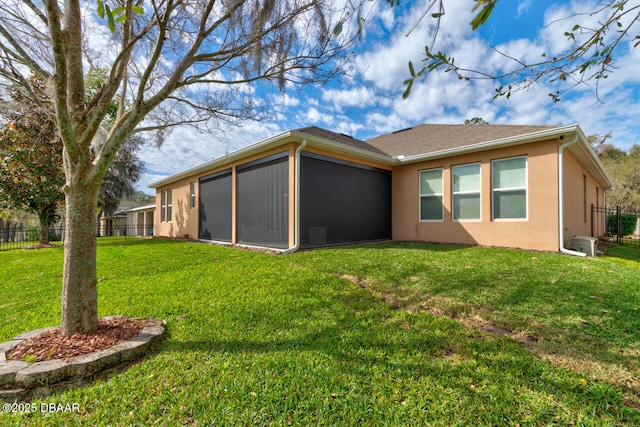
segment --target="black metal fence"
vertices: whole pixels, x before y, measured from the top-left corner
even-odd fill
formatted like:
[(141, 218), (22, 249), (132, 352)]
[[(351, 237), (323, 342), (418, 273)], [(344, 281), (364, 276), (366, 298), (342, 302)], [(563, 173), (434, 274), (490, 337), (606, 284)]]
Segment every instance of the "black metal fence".
[[(0, 228), (0, 251), (38, 247), (40, 244), (40, 228), (36, 226), (5, 226)], [(132, 225), (102, 225), (96, 228), (96, 235), (99, 240), (105, 240), (114, 241), (154, 236), (154, 226)], [(65, 237), (65, 226), (53, 226), (49, 228), (49, 245), (63, 245)]]
[(592, 231), (591, 235), (600, 239), (615, 242), (619, 244), (628, 245), (640, 246), (640, 209), (623, 209), (618, 206), (614, 207), (597, 207), (592, 204), (591, 223)]

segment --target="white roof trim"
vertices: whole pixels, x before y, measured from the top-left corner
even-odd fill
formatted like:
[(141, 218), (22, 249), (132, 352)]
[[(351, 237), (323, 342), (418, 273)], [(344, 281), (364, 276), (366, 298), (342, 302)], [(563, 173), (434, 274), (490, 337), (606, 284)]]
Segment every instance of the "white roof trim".
[(197, 174), (203, 173), (261, 152), (273, 148), (292, 142), (298, 142), (305, 138), (308, 142), (307, 146), (319, 148), (323, 148), (334, 153), (350, 155), (359, 159), (368, 160), (391, 166), (397, 163), (390, 157), (383, 154), (379, 154), (363, 149), (352, 147), (347, 145), (293, 130), (289, 130), (273, 136), (216, 159), (212, 160), (158, 181), (151, 183), (148, 187), (153, 188), (157, 188)]
[(613, 185), (613, 183), (598, 155), (593, 149), (586, 136), (580, 127), (576, 125), (576, 133), (578, 136), (578, 144), (573, 144), (566, 148), (574, 154), (587, 170), (597, 179), (598, 175), (601, 179), (601, 183), (605, 186), (604, 190), (610, 189)]
[(156, 205), (155, 203), (151, 204), (150, 204), (137, 207), (129, 209), (126, 211), (124, 212), (133, 212), (146, 210), (155, 209)]
[(370, 160), (382, 164), (390, 166), (396, 165), (397, 163), (394, 158), (384, 154), (374, 152), (367, 150), (354, 147), (326, 139), (309, 135), (302, 132), (295, 131), (291, 131), (291, 135), (301, 140), (303, 139), (307, 139), (307, 146), (326, 149), (334, 153), (346, 155), (350, 155), (362, 160)]
[(156, 188), (173, 183), (185, 178), (204, 173), (250, 156), (288, 143), (301, 141), (306, 138), (308, 146), (324, 149), (334, 153), (351, 156), (363, 160), (367, 160), (388, 166), (393, 166), (418, 162), (512, 146), (565, 136), (571, 134), (579, 134), (581, 151), (573, 154), (583, 154), (591, 165), (585, 165), (589, 171), (600, 176), (604, 184), (612, 185), (610, 179), (597, 155), (590, 146), (585, 135), (577, 124), (574, 124), (520, 135), (423, 154), (411, 156), (397, 156), (393, 157), (354, 147), (294, 130), (285, 131), (224, 156), (209, 161), (150, 184), (149, 188)]

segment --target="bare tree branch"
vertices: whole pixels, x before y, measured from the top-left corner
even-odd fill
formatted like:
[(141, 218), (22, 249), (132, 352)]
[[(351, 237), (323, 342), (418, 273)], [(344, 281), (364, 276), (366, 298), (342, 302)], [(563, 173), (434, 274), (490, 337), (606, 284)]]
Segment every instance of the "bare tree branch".
[[(466, 68), (457, 64), (454, 58), (441, 51), (434, 52), (434, 43), (427, 47), (423, 67), (417, 71), (412, 63), (409, 64), (410, 78), (405, 81), (406, 88), (404, 97), (409, 95), (413, 82), (428, 73), (439, 69), (456, 72), (459, 79), (476, 80), (511, 81), (507, 85), (496, 88), (496, 97), (503, 96), (510, 97), (512, 93), (527, 89), (532, 85), (544, 80), (550, 83), (566, 81), (571, 82), (568, 86), (548, 95), (555, 101), (559, 101), (561, 95), (577, 86), (593, 82), (597, 99), (600, 80), (616, 69), (615, 52), (622, 46), (633, 39), (631, 32), (640, 20), (640, 5), (628, 0), (611, 0), (591, 12), (576, 14), (552, 21), (544, 27), (547, 28), (562, 21), (583, 16), (592, 17), (607, 13), (605, 19), (592, 28), (584, 25), (576, 24), (563, 34), (574, 43), (559, 55), (550, 57), (545, 55), (543, 60), (529, 63), (507, 54), (492, 46), (493, 51), (514, 63), (512, 68), (496, 73), (479, 69)], [(497, 0), (488, 0), (477, 3), (476, 8), (484, 7), (472, 23), (476, 26), (482, 25), (488, 18)], [(436, 21), (436, 36), (439, 28), (442, 14), (434, 14)], [(433, 5), (432, 1), (427, 8), (427, 12)], [(640, 39), (639, 34), (634, 39)], [(624, 24), (625, 18), (629, 22)], [(615, 37), (609, 36), (616, 33)]]

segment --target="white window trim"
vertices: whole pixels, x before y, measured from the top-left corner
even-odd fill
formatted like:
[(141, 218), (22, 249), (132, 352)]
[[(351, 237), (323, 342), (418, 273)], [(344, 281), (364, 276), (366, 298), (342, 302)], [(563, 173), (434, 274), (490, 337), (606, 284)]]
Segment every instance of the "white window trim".
[(197, 204), (196, 195), (196, 183), (191, 181), (190, 186), (190, 207), (191, 209), (195, 209)]
[[(529, 180), (528, 165), (528, 155), (520, 155), (522, 156), (517, 156), (492, 160), (491, 165), (491, 213), (492, 221), (501, 222), (527, 222), (529, 219), (529, 195), (528, 184)], [(494, 163), (497, 162), (507, 160), (517, 159), (520, 158), (525, 158), (525, 187), (513, 187), (494, 189), (493, 180), (493, 173)], [(494, 199), (494, 193), (504, 191), (516, 191), (519, 190), (525, 190), (525, 218), (495, 218)]]
[[(457, 165), (451, 167), (451, 178), (452, 182), (451, 189), (452, 196), (451, 201), (451, 216), (453, 222), (482, 222), (482, 199), (483, 201), (482, 192), (482, 162), (474, 162), (470, 163)], [(479, 165), (479, 176), (478, 191), (463, 191), (455, 192), (453, 183), (454, 181), (454, 168), (460, 166), (468, 166), (472, 165)], [(479, 194), (479, 218), (467, 219), (456, 219), (454, 214), (455, 204), (455, 195), (464, 195), (467, 194)]]
[(161, 192), (161, 204), (160, 217), (161, 223), (165, 223), (166, 221), (166, 191), (164, 190), (162, 191)]
[[(433, 168), (431, 169), (420, 170), (418, 175), (419, 183), (419, 193), (418, 214), (419, 222), (444, 222), (444, 168)], [(442, 209), (441, 214), (441, 219), (422, 219), (421, 214), (421, 201), (423, 197), (440, 197)], [(421, 176), (422, 172), (430, 172), (432, 171), (440, 171), (442, 183), (442, 189), (441, 193), (422, 194), (422, 183)]]
[(173, 211), (172, 206), (173, 208), (172, 199), (173, 199), (172, 194), (172, 189), (168, 189), (167, 192), (167, 210), (166, 217), (167, 221), (165, 222), (172, 223)]

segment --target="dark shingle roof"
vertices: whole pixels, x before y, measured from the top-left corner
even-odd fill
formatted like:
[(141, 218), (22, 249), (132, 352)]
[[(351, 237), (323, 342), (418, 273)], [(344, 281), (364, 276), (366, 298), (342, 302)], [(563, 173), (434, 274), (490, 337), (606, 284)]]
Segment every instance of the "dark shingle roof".
[(513, 137), (557, 128), (558, 126), (501, 125), (476, 125), (462, 124), (458, 125), (444, 124), (424, 124), (370, 139), (366, 143), (389, 156), (412, 156), (430, 153)]

